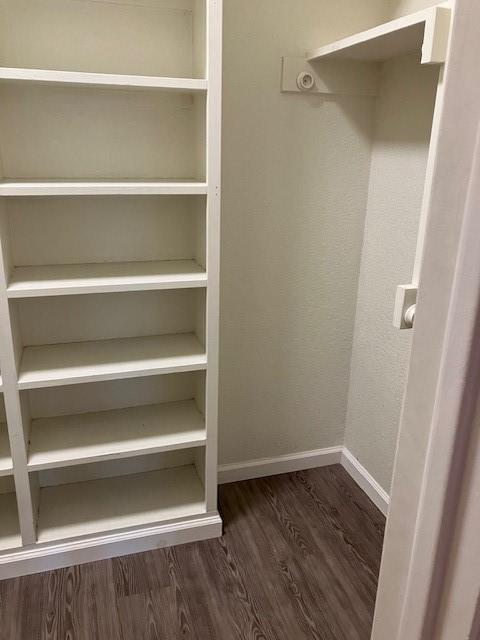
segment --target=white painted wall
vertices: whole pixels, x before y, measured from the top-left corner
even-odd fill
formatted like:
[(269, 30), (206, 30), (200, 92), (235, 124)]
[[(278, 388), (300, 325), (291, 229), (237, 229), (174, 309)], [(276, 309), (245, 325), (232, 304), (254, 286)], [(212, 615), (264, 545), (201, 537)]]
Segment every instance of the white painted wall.
[(318, 97), (280, 94), (280, 56), (303, 55), (306, 50), (384, 21), (388, 4), (382, 0), (332, 2), (324, 0), (264, 0), (245, 4), (244, 0), (225, 0), (224, 37), (224, 89), (220, 413), (220, 463), (229, 463), (336, 445), (343, 442), (357, 282), (367, 196), (370, 156), (372, 105), (370, 98), (337, 98), (323, 101)]
[(421, 10), (440, 3), (442, 0), (392, 0), (392, 18), (401, 16)]
[(359, 98), (322, 100), (318, 97), (280, 94), (280, 56), (302, 55), (305, 50), (431, 4), (390, 1), (329, 3), (310, 0), (252, 3), (246, 16), (243, 1), (225, 0), (224, 45), (224, 98), (220, 424), (220, 463), (224, 464), (343, 444), (347, 446), (385, 490), (389, 490), (411, 335), (392, 328), (392, 312), (396, 285), (411, 279), (437, 72), (407, 60), (387, 63), (379, 103)]
[(392, 324), (393, 304), (397, 284), (410, 283), (412, 274), (438, 73), (437, 68), (419, 65), (413, 57), (389, 61), (384, 65), (381, 93), (377, 103), (368, 201), (358, 293), (345, 439), (346, 446), (388, 493), (390, 488), (400, 413), (410, 352), (412, 331), (397, 331)]

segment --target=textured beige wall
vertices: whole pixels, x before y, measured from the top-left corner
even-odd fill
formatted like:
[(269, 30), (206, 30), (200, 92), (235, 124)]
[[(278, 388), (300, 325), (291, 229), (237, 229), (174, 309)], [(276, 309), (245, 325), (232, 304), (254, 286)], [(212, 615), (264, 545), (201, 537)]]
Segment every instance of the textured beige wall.
[(412, 332), (395, 330), (392, 325), (393, 304), (397, 285), (411, 281), (436, 88), (438, 73), (437, 68), (421, 65), (409, 58), (390, 61), (384, 65), (381, 93), (377, 104), (368, 201), (358, 293), (345, 440), (345, 444), (386, 491), (390, 490), (399, 420), (409, 358)]
[(343, 442), (357, 282), (366, 203), (370, 160), (372, 100), (365, 98), (339, 98), (324, 100), (317, 96), (286, 95), (279, 92), (281, 55), (303, 55), (306, 50), (385, 20), (387, 4), (382, 0), (343, 0), (333, 3), (328, 0), (249, 0), (224, 0), (224, 82), (220, 401), (220, 464), (337, 445)]

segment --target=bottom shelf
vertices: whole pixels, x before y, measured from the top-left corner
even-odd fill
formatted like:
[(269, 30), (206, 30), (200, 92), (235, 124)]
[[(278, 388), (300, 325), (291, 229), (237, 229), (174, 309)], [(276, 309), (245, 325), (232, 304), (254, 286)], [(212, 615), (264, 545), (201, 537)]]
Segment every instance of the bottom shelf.
[(0, 550), (14, 549), (21, 547), (22, 543), (19, 528), (18, 514), (15, 493), (7, 493), (5, 494), (0, 494)]
[(60, 485), (41, 489), (38, 528), (38, 542), (42, 543), (92, 534), (110, 532), (119, 529), (168, 521), (186, 517), (201, 515), (206, 513), (204, 489), (193, 465), (125, 476)]

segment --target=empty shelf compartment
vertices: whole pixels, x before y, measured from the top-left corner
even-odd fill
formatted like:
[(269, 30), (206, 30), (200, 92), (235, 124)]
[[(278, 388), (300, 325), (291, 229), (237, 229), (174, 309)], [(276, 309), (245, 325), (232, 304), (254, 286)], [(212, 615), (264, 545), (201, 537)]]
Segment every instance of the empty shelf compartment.
[(42, 488), (40, 492), (40, 499), (38, 529), (38, 543), (87, 535), (112, 532), (119, 529), (158, 524), (173, 520), (201, 515), (205, 513), (204, 489), (193, 465), (124, 476)]
[(142, 454), (182, 449), (205, 445), (206, 435), (204, 418), (197, 408), (194, 399), (158, 404), (132, 407), (33, 420), (31, 426), (28, 466), (30, 470), (37, 470), (117, 458), (131, 457)]
[(205, 270), (193, 260), (166, 260), (160, 261), (109, 263), (95, 264), (80, 264), (15, 267), (7, 290), (9, 298), (18, 298), (44, 296), (150, 290), (203, 287), (208, 283)]
[(23, 351), (19, 379), (19, 389), (26, 389), (104, 380), (108, 380), (175, 372), (201, 370), (206, 368), (207, 362), (205, 348), (193, 333), (162, 335), (89, 341), (26, 347)]

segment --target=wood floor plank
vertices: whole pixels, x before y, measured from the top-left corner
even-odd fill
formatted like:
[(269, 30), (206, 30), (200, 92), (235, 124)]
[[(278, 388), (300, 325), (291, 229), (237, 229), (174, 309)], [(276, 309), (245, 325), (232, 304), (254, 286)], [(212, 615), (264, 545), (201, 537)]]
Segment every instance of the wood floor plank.
[(222, 621), (222, 611), (217, 607), (218, 602), (216, 598), (212, 598), (205, 568), (205, 560), (208, 556), (207, 551), (212, 542), (207, 541), (192, 545), (184, 545), (173, 548), (168, 556), (171, 568), (169, 573), (176, 588), (184, 602), (184, 607), (189, 611), (190, 626), (198, 638), (208, 638), (212, 640), (220, 640), (222, 636), (218, 634), (218, 624), (215, 624), (215, 618)]
[(146, 601), (146, 596), (143, 594), (133, 594), (131, 595), (118, 597), (117, 602), (117, 608), (120, 621), (122, 640), (129, 640), (134, 638), (138, 640), (144, 640), (150, 636), (149, 640), (158, 636), (156, 629), (149, 629), (147, 634), (146, 615), (147, 608)]
[(170, 587), (165, 587), (154, 592), (150, 591), (146, 593), (120, 597), (117, 604), (121, 622), (122, 640), (179, 640), (182, 636), (178, 634), (176, 622), (175, 597), (174, 589)]
[(368, 640), (370, 636), (384, 528), (384, 517), (339, 465), (220, 486), (220, 509), (226, 526), (222, 538), (74, 567), (0, 582), (0, 640)]
[[(328, 492), (326, 486), (313, 503), (310, 496), (304, 502), (297, 484), (285, 498), (291, 500), (295, 497), (302, 513), (311, 513), (318, 518), (304, 518), (304, 527), (315, 540), (319, 552), (304, 565), (308, 572), (315, 571), (312, 577), (317, 579), (321, 570), (328, 571), (329, 575), (324, 585), (329, 601), (328, 611), (343, 610), (348, 613), (344, 614), (343, 626), (347, 628), (347, 638), (353, 640), (359, 637), (368, 637), (371, 626), (371, 615), (374, 605), (377, 575), (371, 568), (371, 557), (362, 547), (364, 540), (360, 531), (355, 536), (349, 523), (338, 514), (336, 524), (332, 525), (328, 508), (326, 515), (324, 510), (318, 510), (319, 502), (324, 505)], [(336, 496), (330, 504), (339, 504), (343, 499)], [(298, 473), (295, 479), (302, 480), (302, 473)], [(311, 584), (311, 579), (306, 582)]]
[[(298, 484), (284, 497), (291, 500), (295, 498), (301, 513), (311, 513), (318, 518), (304, 518), (304, 526), (315, 540), (318, 548), (323, 550), (326, 559), (333, 572), (338, 573), (339, 569), (347, 572), (340, 584), (350, 587), (355, 587), (352, 596), (356, 602), (358, 598), (359, 586), (364, 588), (371, 584), (373, 588), (371, 595), (373, 600), (375, 596), (377, 576), (379, 567), (375, 562), (377, 554), (372, 558), (369, 535), (362, 535), (362, 531), (358, 529), (354, 530), (346, 518), (339, 514), (332, 520), (329, 510), (325, 508), (325, 490), (307, 496), (298, 491)], [(299, 473), (296, 477), (303, 484), (303, 474)], [(344, 499), (340, 496), (334, 499), (339, 503)], [(317, 526), (320, 521), (321, 527)]]
[[(338, 578), (335, 572), (329, 569), (328, 559), (320, 555), (317, 574), (314, 576), (302, 574), (301, 561), (309, 568), (320, 552), (302, 519), (304, 511), (297, 509), (295, 497), (286, 496), (279, 509), (277, 497), (285, 493), (285, 487), (281, 486), (286, 477), (280, 477), (249, 481), (250, 490), (257, 488), (260, 496), (264, 496), (263, 503), (263, 518), (258, 522), (252, 524), (251, 538), (257, 548), (263, 546), (261, 560), (257, 559), (253, 567), (258, 566), (260, 574), (268, 577), (269, 585), (276, 585), (273, 593), (277, 602), (273, 613), (278, 617), (285, 612), (289, 614), (286, 620), (279, 620), (279, 629), (289, 629), (289, 634), (284, 637), (313, 638), (317, 637), (340, 640), (344, 637), (335, 617), (340, 604), (336, 596)], [(241, 522), (242, 535), (234, 535), (238, 556), (248, 557), (251, 544), (241, 549), (242, 542), (245, 538), (246, 524), (243, 518)], [(255, 589), (257, 585), (254, 575), (250, 578), (251, 589)], [(293, 580), (293, 573), (301, 574), (299, 579)], [(272, 486), (279, 487), (278, 493), (272, 491)], [(270, 541), (275, 541), (275, 547), (271, 548)], [(315, 587), (313, 591), (309, 588), (312, 583)]]
[[(11, 638), (21, 638), (16, 628), (18, 615), (12, 615), (12, 606), (18, 610), (21, 597), (20, 588), (20, 579), (15, 579), (0, 581), (0, 640), (11, 640)], [(31, 628), (35, 628), (34, 623)]]
[[(293, 555), (287, 540), (279, 535), (273, 510), (265, 499), (261, 481), (252, 481), (236, 486), (232, 485), (228, 495), (222, 493), (222, 504), (225, 520), (228, 524), (225, 528), (225, 540), (241, 569), (250, 588), (261, 601), (263, 617), (274, 621), (274, 627), (280, 638), (300, 637), (296, 615), (296, 607), (288, 588), (282, 580), (280, 563)], [(255, 504), (259, 507), (253, 510), (248, 508), (248, 503)], [(246, 563), (244, 558), (250, 558)]]
[(153, 573), (150, 567), (151, 557), (151, 553), (146, 553), (127, 556), (123, 556), (111, 559), (112, 565), (116, 596), (120, 598), (126, 596), (144, 593), (170, 585), (165, 570), (167, 566), (166, 562)]
[(116, 597), (114, 585), (113, 571), (111, 561), (89, 563), (81, 566), (79, 597), (79, 601), (75, 603), (76, 615), (80, 629), (86, 630), (85, 638), (90, 640), (98, 638), (106, 638), (113, 640), (121, 640), (120, 625), (116, 605)]

